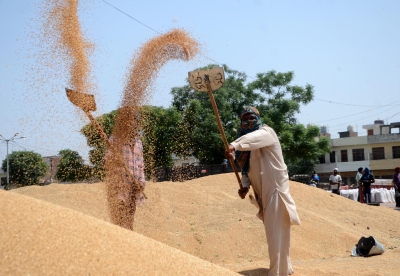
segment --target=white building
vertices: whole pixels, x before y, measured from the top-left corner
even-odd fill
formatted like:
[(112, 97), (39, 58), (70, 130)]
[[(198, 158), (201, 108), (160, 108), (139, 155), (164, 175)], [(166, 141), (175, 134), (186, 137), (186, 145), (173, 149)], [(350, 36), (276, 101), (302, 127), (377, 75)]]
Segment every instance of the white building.
[[(349, 126), (346, 132), (339, 132), (340, 138), (330, 139), (332, 152), (320, 158), (320, 164), (315, 165), (315, 170), (320, 176), (323, 182), (327, 182), (329, 177), (332, 173), (334, 168), (338, 168), (344, 183), (351, 184), (355, 184), (355, 176), (359, 167), (369, 167), (376, 179), (384, 178), (385, 179), (392, 178), (395, 166), (400, 166), (400, 133), (393, 133), (393, 129), (400, 129), (400, 123), (393, 123), (386, 126), (382, 120), (376, 120), (374, 124), (364, 125), (363, 128), (367, 130), (368, 136), (358, 136), (357, 132), (353, 132), (353, 127)], [(327, 137), (326, 133), (322, 133), (321, 136)]]

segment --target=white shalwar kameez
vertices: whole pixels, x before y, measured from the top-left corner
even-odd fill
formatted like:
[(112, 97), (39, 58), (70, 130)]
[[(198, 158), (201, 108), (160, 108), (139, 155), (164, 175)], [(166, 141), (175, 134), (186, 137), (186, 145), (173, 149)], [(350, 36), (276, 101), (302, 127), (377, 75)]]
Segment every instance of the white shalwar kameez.
[(282, 275), (291, 275), (293, 272), (289, 255), (290, 243), (290, 229), (291, 225), (300, 225), (300, 220), (296, 210), (295, 203), (289, 191), (289, 181), (286, 164), (284, 162), (281, 148), (279, 140), (274, 130), (268, 126), (264, 125), (257, 130), (242, 136), (230, 144), (237, 150), (251, 152), (250, 157), (248, 176), (255, 192), (258, 197), (258, 204), (260, 207), (258, 217), (263, 218), (267, 239), (270, 262), (270, 268), (268, 276)]

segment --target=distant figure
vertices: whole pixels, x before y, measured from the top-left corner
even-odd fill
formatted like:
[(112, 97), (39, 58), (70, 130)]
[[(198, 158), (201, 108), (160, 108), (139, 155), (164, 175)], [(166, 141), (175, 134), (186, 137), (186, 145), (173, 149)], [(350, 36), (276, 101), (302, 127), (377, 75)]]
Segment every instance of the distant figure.
[(340, 184), (341, 186), (342, 179), (338, 172), (338, 168), (334, 168), (333, 173), (330, 177), (329, 179), (330, 187), (331, 191), (332, 189), (332, 193), (334, 193), (340, 195)]
[(228, 164), (228, 160), (227, 159), (223, 159), (222, 165), (222, 169), (223, 173), (226, 173), (227, 172)]
[(317, 185), (318, 183), (319, 185), (320, 179), (317, 173), (314, 171), (311, 178), (313, 182), (314, 181)]
[(396, 207), (400, 207), (400, 167), (396, 167), (395, 170), (395, 174), (393, 176), (393, 184), (395, 189), (395, 193)]
[(362, 185), (359, 184), (359, 182), (363, 174), (363, 169), (364, 168), (360, 167), (357, 172), (356, 179), (356, 184), (359, 188), (359, 195), (357, 200), (362, 203), (364, 201), (361, 199), (363, 196), (363, 192)]
[(365, 203), (371, 203), (371, 183), (374, 183), (375, 181), (373, 175), (371, 175), (369, 169), (367, 168), (365, 168), (363, 172), (363, 175), (360, 180), (359, 183), (362, 184), (363, 194), (365, 199)]

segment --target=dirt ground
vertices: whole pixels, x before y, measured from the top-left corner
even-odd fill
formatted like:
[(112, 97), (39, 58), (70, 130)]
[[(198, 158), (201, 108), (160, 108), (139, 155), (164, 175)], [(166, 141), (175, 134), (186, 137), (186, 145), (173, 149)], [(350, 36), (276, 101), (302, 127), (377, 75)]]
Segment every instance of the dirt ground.
[[(47, 271), (93, 274), (139, 274), (144, 270), (149, 275), (228, 275), (229, 271), (245, 275), (267, 275), (269, 263), (266, 239), (262, 222), (255, 215), (257, 211), (248, 199), (242, 200), (237, 195), (237, 184), (234, 174), (221, 174), (183, 182), (148, 182), (145, 193), (148, 197), (146, 204), (137, 210), (133, 233), (109, 223), (103, 183), (91, 184), (56, 184), (26, 187), (9, 191), (0, 191), (2, 206), (0, 246), (2, 254), (0, 265), (9, 275), (22, 274), (42, 274)], [(384, 206), (369, 206), (296, 182), (291, 182), (291, 193), (296, 203), (302, 225), (292, 227), (291, 259), (296, 275), (399, 275), (398, 262), (400, 255), (400, 212)], [(366, 258), (350, 256), (352, 248), (362, 236), (372, 236), (385, 246), (385, 254)]]

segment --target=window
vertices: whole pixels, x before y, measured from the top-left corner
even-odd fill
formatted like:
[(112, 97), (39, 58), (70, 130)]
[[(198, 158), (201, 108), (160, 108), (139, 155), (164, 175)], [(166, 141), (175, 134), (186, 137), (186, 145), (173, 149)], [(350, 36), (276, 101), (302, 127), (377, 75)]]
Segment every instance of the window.
[(369, 136), (374, 135), (373, 130), (374, 129), (369, 129), (367, 135)]
[(363, 161), (365, 160), (364, 155), (364, 149), (353, 149), (352, 152), (353, 157), (353, 161)]
[(324, 164), (325, 162), (325, 155), (323, 155), (319, 157), (319, 162), (320, 164)]
[(378, 160), (385, 159), (384, 151), (384, 147), (380, 147), (378, 148), (372, 148), (372, 156), (373, 156), (372, 160)]
[(347, 150), (341, 150), (341, 162), (348, 162), (348, 157)]
[(332, 151), (330, 154), (330, 163), (335, 163), (336, 161), (335, 155), (335, 151)]
[(400, 158), (400, 146), (393, 146), (392, 149), (393, 154), (393, 158)]

